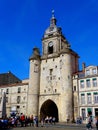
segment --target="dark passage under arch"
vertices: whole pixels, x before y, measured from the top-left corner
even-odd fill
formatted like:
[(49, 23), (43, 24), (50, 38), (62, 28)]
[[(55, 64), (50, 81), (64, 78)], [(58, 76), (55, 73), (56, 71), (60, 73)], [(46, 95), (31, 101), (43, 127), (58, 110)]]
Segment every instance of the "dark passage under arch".
[(53, 101), (49, 99), (50, 100), (45, 101), (42, 105), (40, 111), (40, 119), (45, 118), (47, 116), (51, 117), (49, 116), (51, 116), (56, 118), (56, 122), (58, 122), (59, 121), (58, 116), (58, 109), (56, 105)]

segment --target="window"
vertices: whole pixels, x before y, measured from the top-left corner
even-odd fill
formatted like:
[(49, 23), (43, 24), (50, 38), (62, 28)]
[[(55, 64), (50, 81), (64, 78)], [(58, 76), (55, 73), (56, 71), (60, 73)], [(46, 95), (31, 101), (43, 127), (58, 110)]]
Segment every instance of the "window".
[(86, 118), (86, 110), (84, 109), (81, 110), (82, 115), (82, 119), (85, 120)]
[(98, 103), (98, 93), (96, 93), (98, 92), (94, 93), (94, 103)]
[(53, 71), (53, 69), (50, 69), (50, 75), (52, 75)]
[(85, 95), (83, 94), (81, 94), (81, 104), (85, 104)]
[(20, 98), (22, 97), (18, 96), (17, 97), (17, 103), (20, 103)]
[(43, 69), (44, 70), (45, 70), (44, 66)]
[(90, 87), (90, 80), (88, 80), (90, 79), (86, 80), (86, 86), (89, 87)]
[(93, 70), (92, 68), (92, 74), (96, 74), (97, 72), (95, 67)]
[(80, 83), (80, 88), (84, 88), (84, 80), (81, 80)]
[(4, 92), (3, 88), (2, 90), (1, 88), (1, 94), (5, 93)]
[(44, 93), (46, 93), (46, 90), (44, 90)]
[(9, 89), (6, 89), (6, 94), (9, 94)]
[(97, 79), (95, 77), (92, 81), (93, 83), (93, 87), (97, 87)]
[(92, 103), (91, 98), (91, 93), (87, 93), (87, 103), (90, 104)]
[(53, 53), (53, 42), (49, 42), (48, 47), (48, 53), (51, 54)]
[(21, 88), (19, 86), (18, 91), (18, 93), (21, 93)]
[(75, 85), (73, 91), (76, 91), (76, 87)]
[(17, 106), (17, 109), (21, 108), (19, 107), (21, 106)]
[(57, 65), (54, 67), (57, 68)]
[(27, 97), (23, 97), (23, 100), (27, 99), (25, 98)]
[(39, 67), (38, 64), (34, 64), (34, 72), (38, 73), (37, 72), (39, 71)]
[(60, 69), (62, 69), (62, 68), (63, 63), (61, 59), (60, 61)]
[(86, 76), (90, 75), (90, 70), (86, 70)]
[(60, 80), (60, 76), (58, 79)]
[(87, 111), (90, 116), (92, 113), (92, 108), (87, 108)]
[(52, 76), (50, 76), (50, 80), (52, 80)]

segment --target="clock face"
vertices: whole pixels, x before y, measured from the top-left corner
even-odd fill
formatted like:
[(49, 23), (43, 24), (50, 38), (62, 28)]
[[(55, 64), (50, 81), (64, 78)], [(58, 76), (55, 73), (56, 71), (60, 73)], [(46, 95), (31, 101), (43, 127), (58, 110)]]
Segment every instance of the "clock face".
[(49, 47), (52, 47), (53, 46), (53, 42), (49, 42)]

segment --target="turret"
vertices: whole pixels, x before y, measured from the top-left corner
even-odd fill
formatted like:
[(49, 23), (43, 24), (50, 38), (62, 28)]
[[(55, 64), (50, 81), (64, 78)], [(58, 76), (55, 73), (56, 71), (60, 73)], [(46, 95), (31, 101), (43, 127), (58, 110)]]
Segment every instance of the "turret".
[(40, 76), (40, 55), (39, 50), (38, 48), (34, 48), (33, 51), (33, 53), (29, 60), (30, 62), (30, 71), (29, 75), (30, 73), (29, 78), (29, 83), (28, 98), (28, 115), (32, 115), (33, 114), (35, 116), (39, 115), (38, 114), (39, 97), (39, 90)]

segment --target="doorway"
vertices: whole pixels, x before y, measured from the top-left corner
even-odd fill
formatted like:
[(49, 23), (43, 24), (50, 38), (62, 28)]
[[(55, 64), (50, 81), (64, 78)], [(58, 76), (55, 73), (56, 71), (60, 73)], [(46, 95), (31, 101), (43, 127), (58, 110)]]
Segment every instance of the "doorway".
[(40, 119), (45, 118), (48, 116), (49, 117), (55, 117), (56, 118), (56, 122), (58, 122), (59, 121), (58, 116), (58, 109), (56, 105), (53, 101), (49, 99), (50, 100), (45, 101), (42, 105), (40, 111)]
[(95, 116), (98, 116), (98, 108), (95, 108)]

